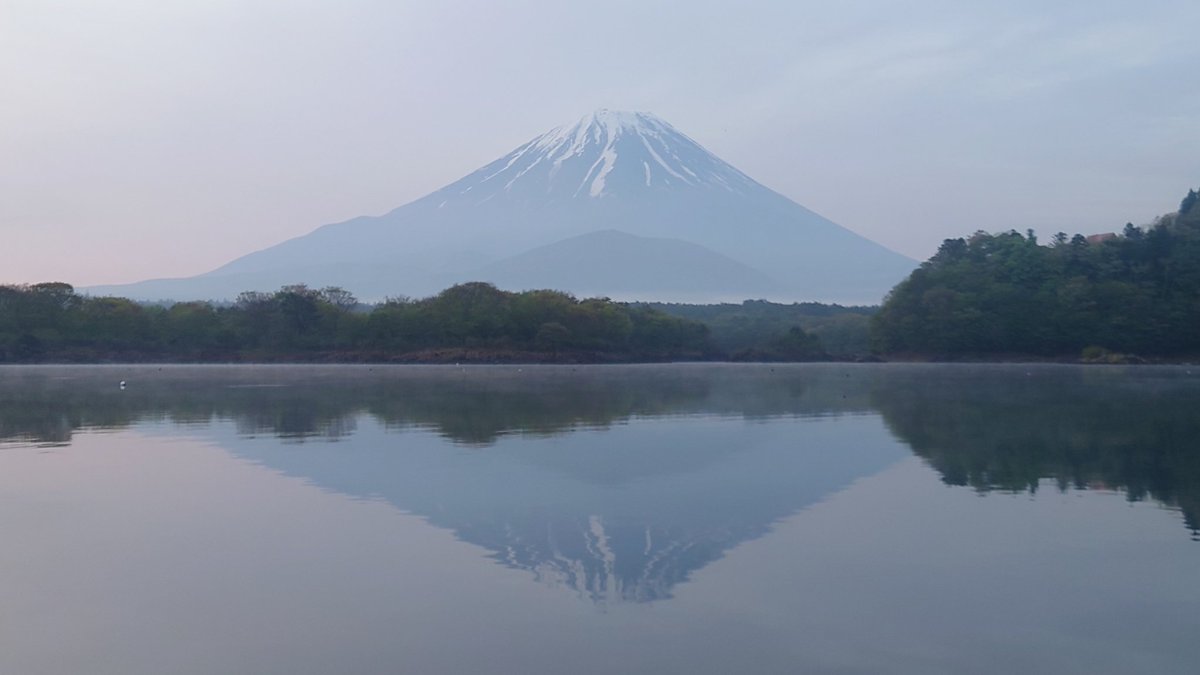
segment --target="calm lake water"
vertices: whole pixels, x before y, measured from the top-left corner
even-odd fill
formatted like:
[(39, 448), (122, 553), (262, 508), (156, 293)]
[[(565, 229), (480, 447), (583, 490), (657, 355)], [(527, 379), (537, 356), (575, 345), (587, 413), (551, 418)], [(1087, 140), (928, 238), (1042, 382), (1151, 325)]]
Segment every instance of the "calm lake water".
[(589, 367), (0, 367), (0, 674), (302, 673), (1195, 673), (1200, 665), (1200, 367), (831, 365)]

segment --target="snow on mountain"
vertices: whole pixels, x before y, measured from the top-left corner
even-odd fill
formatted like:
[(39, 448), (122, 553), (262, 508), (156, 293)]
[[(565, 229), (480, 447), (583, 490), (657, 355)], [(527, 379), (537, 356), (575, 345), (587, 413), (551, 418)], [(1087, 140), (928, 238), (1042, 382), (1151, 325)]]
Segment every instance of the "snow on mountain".
[[(507, 279), (524, 287), (553, 287), (577, 293), (598, 293), (622, 300), (630, 287), (628, 278), (662, 279), (664, 270), (696, 268), (696, 249), (673, 245), (659, 257), (615, 252), (607, 261), (592, 255), (591, 267), (609, 267), (608, 274), (592, 274), (586, 286), (549, 268), (563, 268), (549, 256), (518, 257), (525, 253), (588, 233), (615, 230), (642, 238), (671, 240), (700, 247), (773, 282), (758, 297), (786, 301), (815, 300), (873, 304), (914, 268), (915, 262), (839, 226), (754, 181), (666, 122), (648, 113), (600, 110), (537, 137), (450, 185), (383, 215), (339, 222), (240, 258), (201, 276), (90, 289), (93, 293), (113, 293), (151, 299), (234, 298), (241, 290), (271, 290), (290, 283), (345, 286), (367, 300), (402, 294), (417, 297), (434, 293), (456, 282), (485, 279), (507, 260), (524, 260), (519, 276), (510, 267)], [(732, 292), (691, 288), (682, 276), (675, 282), (638, 290), (638, 300), (652, 294), (659, 300), (727, 299)]]
[(739, 193), (752, 189), (754, 181), (710, 153), (697, 143), (653, 114), (600, 110), (584, 117), (574, 124), (553, 129), (467, 177), (457, 194), (483, 204), (502, 191), (540, 199), (597, 198), (637, 188), (668, 189), (685, 186), (714, 188)]

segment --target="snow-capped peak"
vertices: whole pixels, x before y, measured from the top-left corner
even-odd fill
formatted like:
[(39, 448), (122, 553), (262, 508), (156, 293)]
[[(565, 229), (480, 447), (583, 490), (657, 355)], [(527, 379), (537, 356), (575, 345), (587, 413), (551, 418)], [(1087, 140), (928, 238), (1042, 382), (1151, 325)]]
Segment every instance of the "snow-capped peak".
[(542, 151), (559, 149), (567, 144), (567, 154), (579, 154), (587, 143), (596, 143), (604, 141), (610, 144), (623, 133), (636, 134), (658, 134), (664, 131), (679, 134), (668, 123), (649, 113), (639, 112), (614, 111), (603, 108), (582, 117), (574, 124), (558, 127), (544, 134), (533, 141), (534, 147)]
[(601, 109), (583, 116), (575, 123), (558, 127), (537, 137), (451, 187), (460, 195), (468, 195), (476, 203), (493, 199), (504, 193), (512, 197), (595, 198), (647, 189), (712, 188), (741, 193), (758, 184), (652, 113)]

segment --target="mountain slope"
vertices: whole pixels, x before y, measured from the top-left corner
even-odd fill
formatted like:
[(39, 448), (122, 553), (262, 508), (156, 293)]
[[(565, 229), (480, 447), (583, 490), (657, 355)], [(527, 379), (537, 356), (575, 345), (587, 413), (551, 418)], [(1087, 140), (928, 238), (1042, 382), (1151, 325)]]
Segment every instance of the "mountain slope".
[(487, 266), (480, 271), (478, 278), (512, 290), (539, 288), (571, 288), (580, 295), (589, 296), (615, 294), (625, 298), (648, 299), (662, 296), (739, 299), (774, 294), (780, 289), (777, 282), (755, 269), (699, 245), (676, 239), (640, 237), (614, 230), (603, 230), (573, 237), (528, 251)]
[(474, 279), (490, 265), (546, 244), (591, 232), (614, 229), (642, 237), (676, 239), (699, 245), (753, 268), (778, 282), (771, 299), (875, 303), (915, 266), (914, 262), (843, 228), (754, 181), (654, 115), (602, 110), (542, 135), (446, 187), (381, 216), (360, 218), (319, 228), (313, 232), (241, 258), (202, 276), (164, 283), (95, 289), (139, 295), (207, 297), (224, 288), (224, 298), (248, 288), (270, 290), (284, 283), (335, 284), (350, 288), (366, 299), (399, 294), (417, 296), (432, 293), (453, 282)]

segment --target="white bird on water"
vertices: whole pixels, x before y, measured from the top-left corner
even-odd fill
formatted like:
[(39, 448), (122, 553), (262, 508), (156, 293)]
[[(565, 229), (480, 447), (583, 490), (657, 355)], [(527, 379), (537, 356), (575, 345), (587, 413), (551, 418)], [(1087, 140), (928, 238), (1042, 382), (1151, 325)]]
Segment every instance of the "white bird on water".
[(120, 389), (125, 389), (126, 387), (126, 381), (122, 380), (119, 384)]

